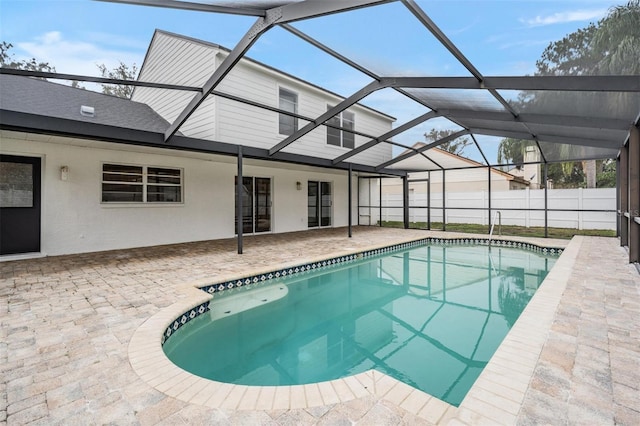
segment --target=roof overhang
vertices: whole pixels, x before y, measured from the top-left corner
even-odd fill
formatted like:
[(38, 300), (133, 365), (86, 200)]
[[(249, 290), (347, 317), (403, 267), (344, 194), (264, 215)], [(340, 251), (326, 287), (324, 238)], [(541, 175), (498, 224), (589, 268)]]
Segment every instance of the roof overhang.
[[(78, 138), (121, 144), (143, 146), (164, 149), (182, 150), (219, 155), (238, 156), (238, 145), (188, 137), (181, 135), (176, 135), (169, 146), (164, 143), (163, 133), (146, 131), (85, 122), (0, 109), (0, 129), (4, 130)], [(334, 165), (330, 159), (326, 159), (283, 152), (273, 156), (268, 155), (268, 150), (253, 147), (243, 146), (242, 151), (243, 157), (261, 160), (284, 162), (316, 167), (349, 170), (349, 164)], [(403, 176), (407, 174), (403, 171), (390, 169), (376, 170), (375, 167), (353, 163), (350, 169), (355, 172), (388, 174), (394, 176)]]

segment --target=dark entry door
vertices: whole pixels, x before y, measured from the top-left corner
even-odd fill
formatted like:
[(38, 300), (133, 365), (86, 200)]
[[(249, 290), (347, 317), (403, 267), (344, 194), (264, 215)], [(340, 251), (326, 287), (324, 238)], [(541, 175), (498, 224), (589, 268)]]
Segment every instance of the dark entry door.
[(4, 155), (0, 155), (0, 254), (14, 254), (40, 251), (40, 237), (41, 207), (40, 194), (41, 158)]

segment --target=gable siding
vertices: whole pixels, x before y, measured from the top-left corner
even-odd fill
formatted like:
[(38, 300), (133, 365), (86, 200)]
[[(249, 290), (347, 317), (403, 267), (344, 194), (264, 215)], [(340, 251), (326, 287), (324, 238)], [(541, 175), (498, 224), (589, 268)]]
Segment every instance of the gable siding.
[(180, 130), (183, 134), (191, 137), (210, 140), (217, 140), (216, 135), (216, 120), (215, 116), (217, 99), (210, 95), (196, 110), (182, 126)]
[[(215, 59), (216, 49), (158, 32), (152, 41), (147, 58), (139, 76), (139, 80), (144, 81), (193, 86), (203, 86), (215, 68)], [(168, 121), (173, 122), (194, 96), (193, 92), (137, 87), (133, 93), (132, 100), (146, 103)], [(208, 115), (211, 111), (198, 111), (200, 115)], [(193, 58), (197, 58), (198, 66), (192, 66)], [(210, 119), (210, 125), (214, 127), (214, 121)], [(189, 126), (185, 125), (181, 131), (185, 131)], [(207, 132), (211, 133), (213, 129)]]

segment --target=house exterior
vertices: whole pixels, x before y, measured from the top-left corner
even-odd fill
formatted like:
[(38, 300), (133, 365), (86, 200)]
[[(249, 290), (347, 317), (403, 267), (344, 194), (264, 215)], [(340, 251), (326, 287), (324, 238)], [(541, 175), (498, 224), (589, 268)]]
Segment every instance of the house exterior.
[[(527, 146), (524, 155), (524, 163), (522, 166), (514, 167), (508, 173), (529, 181), (530, 182), (529, 189), (539, 189), (544, 188), (543, 182), (544, 178), (541, 168), (539, 151), (532, 146)], [(553, 189), (553, 183), (551, 180), (547, 180), (546, 184), (549, 189)]]
[[(407, 197), (409, 222), (442, 222), (444, 214), (446, 222), (475, 223), (484, 223), (487, 219), (487, 213), (484, 209), (488, 208), (489, 177), (491, 181), (491, 192), (505, 194), (512, 190), (528, 189), (530, 184), (527, 180), (437, 148), (430, 148), (426, 157), (416, 155), (397, 162), (393, 167), (407, 171), (408, 189)], [(358, 224), (374, 225), (382, 221), (400, 222), (404, 221), (403, 206), (403, 181), (399, 178), (375, 178), (361, 180), (359, 190), (359, 209)], [(419, 149), (425, 145), (420, 142), (413, 145), (413, 149)], [(443, 202), (449, 210), (445, 214), (442, 209)], [(443, 201), (443, 180), (446, 191), (446, 197)], [(480, 209), (469, 208), (480, 206)], [(445, 168), (444, 174), (440, 167)]]
[[(308, 122), (301, 119), (296, 119), (220, 96), (210, 96), (179, 130), (190, 137), (268, 149)], [(247, 58), (240, 61), (221, 82), (216, 91), (296, 113), (302, 116), (315, 118), (340, 102), (343, 98), (319, 87)], [(228, 55), (229, 50), (218, 45), (158, 30), (154, 34), (138, 79), (143, 81), (202, 87), (213, 72)], [(285, 148), (284, 152), (308, 155), (321, 158), (333, 159), (366, 142), (369, 138), (322, 127), (317, 129)], [(168, 122), (173, 122), (192, 98), (193, 93), (138, 87), (133, 91), (132, 100), (149, 105)], [(334, 119), (335, 124), (377, 136), (391, 130), (394, 118), (361, 105), (356, 104)], [(349, 159), (354, 163), (376, 165), (390, 159), (392, 155), (391, 145), (379, 144)]]
[[(431, 194), (442, 193), (443, 173), (435, 164), (447, 169), (444, 179), (447, 192), (457, 192), (488, 191), (488, 178), (491, 177), (491, 191), (519, 190), (529, 188), (531, 183), (522, 177), (493, 168), (489, 169), (485, 165), (438, 148), (433, 148), (428, 151), (428, 157), (436, 163), (431, 163), (421, 156), (417, 155), (396, 163), (395, 167), (413, 171), (408, 174), (408, 181), (417, 181), (413, 185), (416, 191), (427, 192), (426, 185), (430, 183)], [(382, 184), (382, 194), (402, 194), (402, 182), (398, 179), (383, 179)], [(425, 143), (417, 143), (412, 147), (419, 150)], [(425, 165), (431, 165), (432, 170), (423, 172)]]
[[(340, 129), (322, 126), (286, 148), (284, 154), (267, 161), (250, 154), (270, 147), (304, 124), (302, 116), (318, 116), (343, 99), (333, 93), (249, 59), (242, 59), (217, 89), (230, 97), (210, 96), (180, 129), (171, 144), (163, 141), (164, 132), (193, 96), (193, 92), (137, 87), (131, 101), (38, 79), (0, 74), (0, 187), (1, 257), (5, 259), (22, 253), (57, 255), (226, 238), (236, 235), (237, 146), (249, 147), (242, 163), (243, 232), (249, 234), (269, 232), (277, 233), (348, 225), (350, 213), (357, 221), (356, 207), (349, 212), (348, 169), (324, 167), (321, 159), (332, 159), (369, 139)], [(140, 72), (139, 80), (201, 87), (229, 51), (219, 46), (157, 30)], [(394, 118), (357, 104), (333, 119), (341, 128), (376, 135), (390, 131)], [(352, 158), (357, 165), (378, 164), (391, 158), (391, 148), (382, 145)], [(298, 114), (298, 118), (232, 100), (233, 95)], [(352, 194), (353, 207), (357, 205), (357, 193)]]

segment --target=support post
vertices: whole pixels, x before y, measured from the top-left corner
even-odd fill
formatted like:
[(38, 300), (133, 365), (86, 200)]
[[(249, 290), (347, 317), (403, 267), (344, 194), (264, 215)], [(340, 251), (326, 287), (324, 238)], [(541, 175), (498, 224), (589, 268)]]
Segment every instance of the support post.
[(443, 169), (442, 172), (442, 204), (443, 226), (443, 231), (446, 231), (446, 192), (445, 173), (445, 169)]
[(620, 155), (616, 159), (616, 236), (620, 239), (621, 221), (621, 214), (622, 210), (620, 194), (621, 189), (620, 168), (621, 164), (620, 163)]
[(629, 236), (629, 263), (636, 263), (640, 261), (640, 224), (636, 222), (636, 218), (640, 217), (640, 129), (636, 126), (632, 126), (629, 137), (629, 150), (628, 154), (629, 170)]
[(351, 238), (352, 236), (352, 165), (353, 164), (349, 163), (348, 174), (348, 237)]
[(427, 193), (427, 229), (431, 231), (431, 180), (430, 171), (428, 171)]
[(487, 232), (489, 233), (491, 229), (492, 223), (492, 214), (491, 193), (491, 189), (492, 191), (491, 182), (491, 168), (489, 165), (488, 170), (488, 227)]
[(629, 202), (628, 198), (629, 194), (629, 145), (628, 143), (623, 146), (620, 152), (620, 167), (619, 171), (620, 179), (620, 214), (620, 243), (623, 247), (628, 246), (629, 224), (628, 218), (629, 214)]
[(409, 193), (408, 176), (406, 175), (402, 177), (403, 189), (403, 221), (404, 229), (409, 229)]
[(545, 184), (544, 195), (544, 231), (544, 237), (547, 238), (548, 236), (548, 163), (544, 162), (544, 180)]
[(382, 178), (380, 175), (379, 180), (379, 225), (380, 227), (384, 226), (382, 224)]
[(243, 254), (243, 159), (242, 146), (238, 145), (237, 164), (237, 173), (236, 196), (237, 222), (237, 254)]
[(359, 226), (361, 225), (360, 220), (360, 203), (361, 179), (359, 175), (357, 182), (357, 192), (358, 196), (357, 203), (357, 225)]

